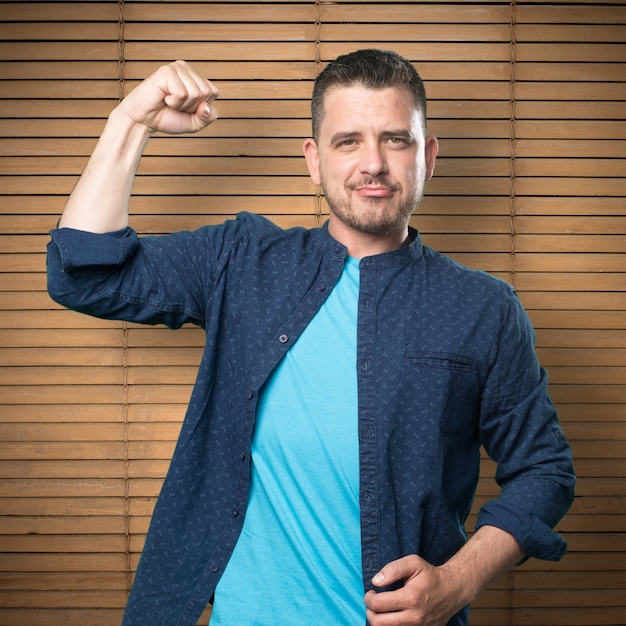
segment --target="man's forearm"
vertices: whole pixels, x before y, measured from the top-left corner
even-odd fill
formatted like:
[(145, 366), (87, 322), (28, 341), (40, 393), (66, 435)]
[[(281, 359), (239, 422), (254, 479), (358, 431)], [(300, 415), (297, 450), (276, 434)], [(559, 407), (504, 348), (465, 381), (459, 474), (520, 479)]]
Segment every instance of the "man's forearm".
[(150, 134), (148, 128), (134, 124), (119, 108), (114, 110), (108, 120), (103, 133), (83, 173), (66, 204), (59, 226), (92, 232), (101, 233), (122, 229), (128, 225), (128, 206), (136, 169)]
[(449, 576), (454, 577), (463, 595), (463, 605), (471, 603), (489, 584), (504, 574), (523, 558), (523, 551), (515, 539), (508, 533), (496, 527), (490, 526), (481, 526), (463, 548), (441, 567), (448, 571)]

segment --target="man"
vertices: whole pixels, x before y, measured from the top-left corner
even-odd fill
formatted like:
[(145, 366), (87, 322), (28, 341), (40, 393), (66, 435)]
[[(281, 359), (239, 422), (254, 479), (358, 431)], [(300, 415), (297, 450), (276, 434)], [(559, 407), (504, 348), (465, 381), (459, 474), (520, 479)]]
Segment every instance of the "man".
[[(182, 61), (162, 68), (145, 80), (114, 111), (49, 244), (49, 289), (53, 299), (91, 315), (178, 327), (190, 321), (207, 329), (206, 348), (179, 441), (155, 511), (125, 615), (125, 624), (193, 624), (209, 601), (214, 602), (211, 624), (384, 625), (417, 624), (434, 626), (467, 624), (469, 604), (488, 583), (524, 558), (560, 559), (566, 544), (552, 529), (572, 503), (574, 480), (571, 455), (546, 390), (546, 375), (535, 359), (532, 328), (512, 289), (502, 281), (463, 267), (427, 248), (408, 223), (434, 170), (438, 141), (427, 134), (424, 85), (411, 64), (395, 53), (367, 49), (337, 58), (317, 79), (312, 100), (313, 137), (304, 141), (304, 153), (313, 182), (323, 185), (331, 216), (323, 228), (281, 230), (260, 217), (246, 214), (218, 226), (164, 236), (139, 238), (128, 226), (128, 203), (134, 173), (147, 139), (156, 130), (172, 133), (198, 131), (218, 118), (214, 103), (219, 91)], [(467, 541), (464, 526), (477, 483), (481, 443), (498, 464), (499, 498), (482, 506), (473, 538)]]

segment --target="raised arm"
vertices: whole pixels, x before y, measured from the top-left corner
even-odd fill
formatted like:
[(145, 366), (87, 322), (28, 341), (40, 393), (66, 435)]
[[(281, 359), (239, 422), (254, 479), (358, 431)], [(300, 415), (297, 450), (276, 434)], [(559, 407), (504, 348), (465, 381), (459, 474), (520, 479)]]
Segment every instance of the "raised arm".
[(151, 135), (158, 131), (173, 134), (198, 132), (217, 118), (217, 111), (211, 104), (219, 94), (218, 89), (198, 74), (185, 61), (178, 61), (160, 68), (142, 82), (114, 109), (80, 179), (69, 198), (58, 226), (97, 233), (103, 233), (119, 230), (128, 226), (128, 206), (135, 174), (146, 144)]

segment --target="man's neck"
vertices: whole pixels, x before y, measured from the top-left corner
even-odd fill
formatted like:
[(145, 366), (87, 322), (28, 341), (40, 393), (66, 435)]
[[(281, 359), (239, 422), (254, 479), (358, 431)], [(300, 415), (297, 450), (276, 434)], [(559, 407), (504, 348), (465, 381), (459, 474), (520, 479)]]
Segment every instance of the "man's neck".
[(389, 234), (379, 234), (356, 231), (339, 222), (335, 221), (331, 219), (329, 223), (329, 232), (333, 238), (347, 247), (349, 256), (359, 259), (370, 256), (378, 255), (397, 250), (409, 244), (411, 242), (407, 226), (396, 232)]

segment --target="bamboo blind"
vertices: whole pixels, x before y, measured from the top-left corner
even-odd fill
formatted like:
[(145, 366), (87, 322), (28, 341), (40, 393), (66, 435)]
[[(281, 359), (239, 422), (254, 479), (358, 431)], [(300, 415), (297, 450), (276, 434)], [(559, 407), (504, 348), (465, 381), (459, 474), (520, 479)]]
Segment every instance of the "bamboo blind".
[[(322, 224), (328, 210), (306, 173), (300, 145), (310, 131), (308, 102), (314, 77), (329, 59), (359, 47), (393, 48), (413, 60), (426, 81), (430, 102), (430, 131), (440, 138), (441, 154), (425, 200), (414, 220), (429, 244), (471, 266), (484, 269), (514, 283), (536, 326), (539, 356), (549, 372), (552, 392), (574, 451), (579, 481), (575, 505), (559, 528), (570, 543), (570, 553), (560, 564), (531, 561), (496, 583), (473, 604), (472, 625), (625, 625), (626, 287), (626, 5), (615, 1), (419, 2), (173, 1), (4, 2), (0, 4), (0, 175), (0, 388), (0, 626), (106, 625), (119, 623), (155, 500), (172, 452), (202, 350), (202, 332), (191, 327), (176, 331), (95, 320), (57, 307), (45, 292), (45, 244), (111, 109), (137, 82), (162, 63), (184, 58), (221, 87), (220, 120), (196, 137), (154, 137), (141, 164), (131, 205), (132, 223), (141, 233), (162, 233), (219, 222), (243, 209), (264, 214), (284, 226)], [(485, 459), (476, 506), (496, 494), (490, 461)]]

